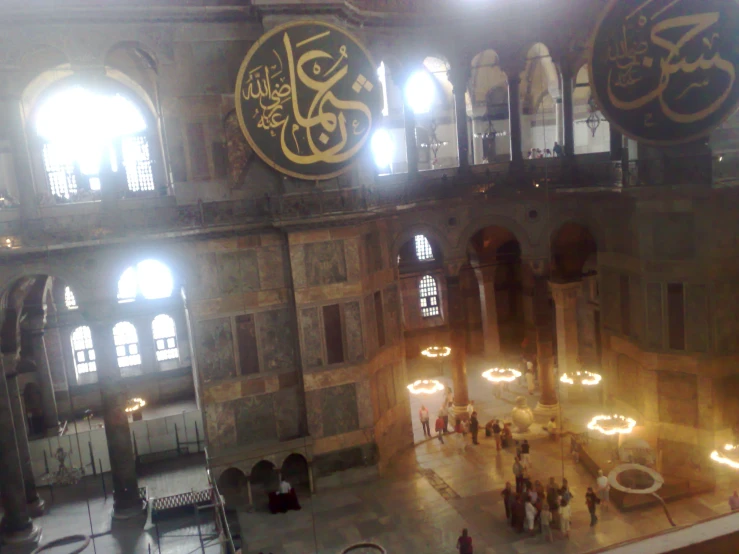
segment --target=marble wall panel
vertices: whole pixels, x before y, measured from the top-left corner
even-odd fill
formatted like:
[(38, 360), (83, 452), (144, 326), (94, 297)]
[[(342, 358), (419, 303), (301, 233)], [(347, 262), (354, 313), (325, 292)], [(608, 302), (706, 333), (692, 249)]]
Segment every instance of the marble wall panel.
[(305, 250), (304, 245), (300, 244), (295, 245), (291, 245), (289, 249), (290, 265), (294, 287), (297, 289), (307, 286), (307, 281), (305, 261)]
[(348, 384), (339, 386), (327, 388), (321, 390), (321, 408), (324, 436), (330, 436), (342, 434), (358, 430), (359, 428), (359, 421), (356, 389), (355, 384)]
[(631, 336), (638, 341), (642, 340), (644, 336), (644, 309), (641, 277), (633, 275), (629, 277), (629, 302), (630, 326)]
[(393, 284), (392, 286), (388, 287), (384, 291), (383, 296), (385, 303), (385, 312), (387, 336), (387, 342), (391, 344), (397, 342), (401, 337), (401, 307), (399, 294), (397, 285)]
[(259, 274), (262, 289), (266, 290), (282, 288), (286, 287), (286, 276), (285, 251), (282, 246), (274, 246), (260, 248), (257, 253)]
[(665, 469), (664, 471), (674, 478), (678, 478), (696, 481), (712, 482), (715, 478), (711, 466), (712, 462), (709, 458), (709, 453), (702, 450), (700, 446), (670, 440), (662, 439), (659, 441), (662, 458), (662, 464)]
[(709, 348), (709, 331), (708, 296), (707, 287), (704, 285), (686, 285), (685, 290), (685, 317), (687, 349), (692, 352), (707, 352)]
[(196, 331), (195, 350), (197, 354), (198, 369), (204, 381), (209, 381), (230, 378), (236, 376), (236, 370), (233, 349), (233, 340), (231, 326), (231, 322), (229, 318), (210, 319), (197, 322)]
[(653, 232), (653, 250), (654, 258), (660, 260), (689, 260), (695, 257), (696, 232), (695, 217), (693, 213), (657, 213), (650, 218)]
[(309, 369), (324, 366), (322, 347), (322, 329), (319, 315), (318, 308), (308, 308), (301, 310), (301, 325), (303, 341), (303, 363), (305, 367)]
[(646, 289), (646, 315), (647, 317), (645, 334), (647, 346), (651, 348), (663, 348), (663, 311), (662, 288), (661, 283), (648, 283)]
[(345, 255), (343, 245), (343, 241), (327, 241), (306, 244), (304, 247), (307, 284), (311, 286), (318, 286), (339, 283), (347, 281), (347, 271)]
[(363, 429), (373, 426), (374, 421), (374, 414), (372, 400), (372, 388), (369, 378), (356, 383), (356, 389), (359, 427)]
[(197, 255), (195, 261), (195, 265), (198, 269), (198, 280), (195, 286), (191, 287), (189, 293), (192, 298), (212, 298), (218, 296), (220, 288), (219, 285), (218, 266), (216, 262), (216, 253), (206, 253)]
[(600, 289), (601, 307), (604, 327), (616, 332), (621, 332), (620, 278), (619, 274), (611, 270), (602, 269), (601, 274), (601, 282)]
[(324, 437), (324, 432), (322, 416), (322, 390), (312, 390), (305, 393), (306, 413), (308, 429), (309, 434), (314, 438)]
[(242, 251), (239, 260), (241, 277), (241, 292), (250, 292), (259, 291), (261, 287), (258, 262), (257, 251), (253, 250)]
[(246, 314), (236, 317), (236, 323), (237, 341), (239, 352), (241, 374), (244, 375), (259, 373), (260, 369), (259, 360), (259, 355), (256, 331), (255, 319), (253, 314)]
[(266, 394), (239, 399), (234, 404), (237, 440), (239, 445), (246, 446), (277, 439), (277, 428), (271, 395)]
[(217, 448), (227, 448), (235, 445), (237, 439), (235, 417), (234, 406), (233, 402), (209, 404), (206, 409), (206, 422), (209, 446)]
[(659, 422), (698, 427), (698, 394), (697, 375), (667, 371), (659, 371), (658, 376)]
[(736, 337), (739, 336), (739, 321), (736, 316), (739, 311), (739, 288), (737, 288), (736, 283), (716, 283), (713, 288), (714, 327), (713, 328), (716, 336), (715, 345), (718, 352), (722, 354), (731, 354), (739, 352), (739, 342)]
[(289, 389), (283, 389), (271, 395), (277, 428), (277, 433), (279, 440), (283, 441), (298, 438), (301, 434), (301, 422), (303, 411), (303, 406), (302, 395), (296, 387)]
[(344, 241), (345, 249), (345, 257), (347, 269), (347, 280), (351, 282), (360, 280), (362, 276), (361, 266), (360, 249), (359, 244), (357, 239), (352, 238)]
[(222, 294), (227, 295), (245, 292), (250, 292), (259, 290), (259, 278), (256, 252), (252, 250), (240, 251), (219, 253), (217, 257), (217, 261), (219, 289)]
[(256, 318), (259, 346), (262, 356), (263, 371), (286, 371), (295, 369), (295, 347), (293, 328), (293, 323), (290, 312), (287, 308), (257, 313)]
[(642, 388), (639, 385), (644, 370), (640, 364), (626, 355), (620, 354), (617, 359), (617, 380), (616, 387), (617, 399), (629, 405), (640, 413), (644, 413), (644, 397)]
[(344, 307), (344, 316), (346, 337), (346, 341), (348, 349), (348, 362), (354, 362), (362, 361), (364, 358), (364, 348), (362, 328), (362, 320), (359, 302), (347, 302)]
[(364, 298), (364, 314), (365, 318), (363, 328), (365, 336), (368, 359), (373, 357), (377, 351), (378, 347), (377, 342), (377, 331), (374, 298), (372, 294)]

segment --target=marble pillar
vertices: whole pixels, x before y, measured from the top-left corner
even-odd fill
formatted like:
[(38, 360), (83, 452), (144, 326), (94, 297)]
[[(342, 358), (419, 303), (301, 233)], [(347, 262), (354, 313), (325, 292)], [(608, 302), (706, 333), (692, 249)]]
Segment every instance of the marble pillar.
[(459, 165), (460, 170), (464, 171), (468, 170), (470, 165), (469, 150), (470, 141), (467, 120), (466, 95), (468, 88), (468, 84), (471, 74), (471, 64), (469, 60), (464, 59), (457, 61), (449, 72), (449, 79), (453, 86), (453, 93), (455, 108)]
[(562, 92), (563, 114), (564, 140), (564, 150), (565, 156), (569, 158), (574, 157), (575, 153), (574, 134), (574, 118), (573, 95), (574, 81), (573, 72), (568, 62), (562, 65)]
[(580, 369), (578, 328), (577, 317), (577, 302), (582, 286), (581, 280), (573, 282), (561, 283), (551, 282), (550, 285), (555, 305), (558, 368), (560, 374), (573, 372)]
[[(8, 387), (8, 383), (4, 374), (0, 379), (0, 476), (0, 495), (2, 499), (4, 513), (0, 528), (0, 535), (4, 544), (37, 544), (41, 535), (41, 529), (31, 519), (26, 499), (23, 472), (19, 452)], [(4, 363), (1, 371), (5, 374)]]
[(536, 345), (540, 394), (540, 398), (535, 413), (547, 416), (559, 416), (559, 409), (553, 363), (553, 316), (549, 301), (548, 278), (544, 275), (536, 275), (534, 281), (533, 302), (536, 333)]
[(446, 277), (448, 303), (449, 325), (451, 340), (451, 361), (453, 385), (455, 415), (466, 417), (466, 407), (469, 402), (466, 363), (466, 346), (467, 338), (466, 309), (464, 297), (461, 288), (459, 275)]
[(103, 404), (103, 417), (110, 460), (113, 485), (114, 508), (113, 519), (125, 519), (145, 514), (145, 504), (140, 497), (133, 446), (128, 419), (125, 409), (127, 402), (127, 389), (121, 378), (116, 356), (112, 330), (112, 324), (98, 322), (91, 325), (93, 344), (95, 350), (98, 378)]
[(58, 412), (53, 381), (44, 338), (45, 316), (39, 315), (31, 318), (23, 324), (23, 328), (28, 335), (31, 356), (36, 365), (38, 382), (42, 397), (44, 417), (44, 425), (47, 436), (59, 436), (59, 421)]
[(10, 405), (12, 412), (16, 438), (23, 477), (26, 500), (30, 516), (35, 518), (43, 515), (45, 503), (38, 494), (36, 487), (31, 460), (25, 417), (17, 377), (16, 366), (18, 359), (17, 355), (3, 355), (3, 366), (5, 370), (9, 395)]
[(514, 166), (523, 166), (521, 109), (520, 104), (520, 87), (521, 79), (519, 73), (508, 73), (509, 114), (510, 134), (510, 145), (511, 161)]
[(501, 352), (495, 284), (496, 266), (491, 265), (476, 269), (475, 272), (477, 279), (481, 305), (484, 352), (485, 356), (488, 360), (493, 360), (499, 356)]
[(412, 109), (406, 98), (404, 101), (404, 116), (405, 136), (407, 160), (407, 174), (418, 174), (418, 152), (416, 134), (416, 119), (415, 114)]

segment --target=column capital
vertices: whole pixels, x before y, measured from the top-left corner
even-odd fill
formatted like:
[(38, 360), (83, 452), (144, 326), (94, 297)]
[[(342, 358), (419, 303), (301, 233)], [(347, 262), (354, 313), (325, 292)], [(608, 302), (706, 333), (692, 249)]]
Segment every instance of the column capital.
[(549, 285), (555, 304), (558, 304), (570, 301), (576, 300), (580, 294), (582, 289), (582, 281), (578, 280), (576, 281), (563, 282), (551, 281), (550, 280)]
[(534, 276), (540, 278), (548, 276), (549, 272), (549, 264), (547, 259), (530, 259), (526, 261), (531, 269)]
[(467, 57), (461, 57), (453, 63), (447, 73), (448, 78), (453, 87), (454, 92), (464, 94), (467, 90), (472, 73), (471, 62)]
[(444, 262), (444, 274), (447, 281), (454, 280), (458, 285), (459, 281), (460, 273), (462, 266), (468, 261), (464, 259), (456, 259), (454, 260), (448, 260)]

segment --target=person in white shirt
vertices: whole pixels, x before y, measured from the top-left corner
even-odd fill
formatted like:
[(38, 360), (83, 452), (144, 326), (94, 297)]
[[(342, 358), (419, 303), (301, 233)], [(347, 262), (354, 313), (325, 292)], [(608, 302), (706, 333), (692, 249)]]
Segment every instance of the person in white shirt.
[(475, 411), (474, 405), (474, 401), (470, 401), (467, 406), (466, 408), (467, 414), (468, 412), (468, 417), (471, 417), (473, 412)]
[(279, 493), (282, 494), (288, 494), (290, 491), (292, 487), (291, 486), (287, 481), (283, 479), (280, 483), (279, 488)]
[(604, 476), (603, 471), (599, 469), (598, 474), (598, 478), (596, 479), (597, 491), (598, 496), (601, 500), (602, 508), (608, 508), (610, 486), (609, 482), (608, 477)]

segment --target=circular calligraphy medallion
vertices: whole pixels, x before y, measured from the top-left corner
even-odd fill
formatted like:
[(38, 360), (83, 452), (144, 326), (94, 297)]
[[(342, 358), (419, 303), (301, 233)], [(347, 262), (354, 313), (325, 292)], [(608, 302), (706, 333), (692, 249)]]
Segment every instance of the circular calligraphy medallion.
[(637, 141), (658, 146), (667, 146), (689, 142), (707, 135), (734, 112), (739, 101), (739, 36), (736, 31), (739, 20), (739, 4), (734, 0), (641, 0), (634, 2), (611, 0), (594, 34), (589, 66), (592, 91), (602, 112), (614, 127)]
[(374, 123), (383, 103), (383, 94), (376, 67), (367, 50), (353, 37), (340, 27), (317, 21), (296, 21), (276, 28), (261, 37), (248, 53), (241, 65), (236, 84), (236, 110), (241, 129), (252, 148), (267, 164), (290, 176), (306, 180), (329, 179), (347, 171), (356, 157), (369, 142)]

